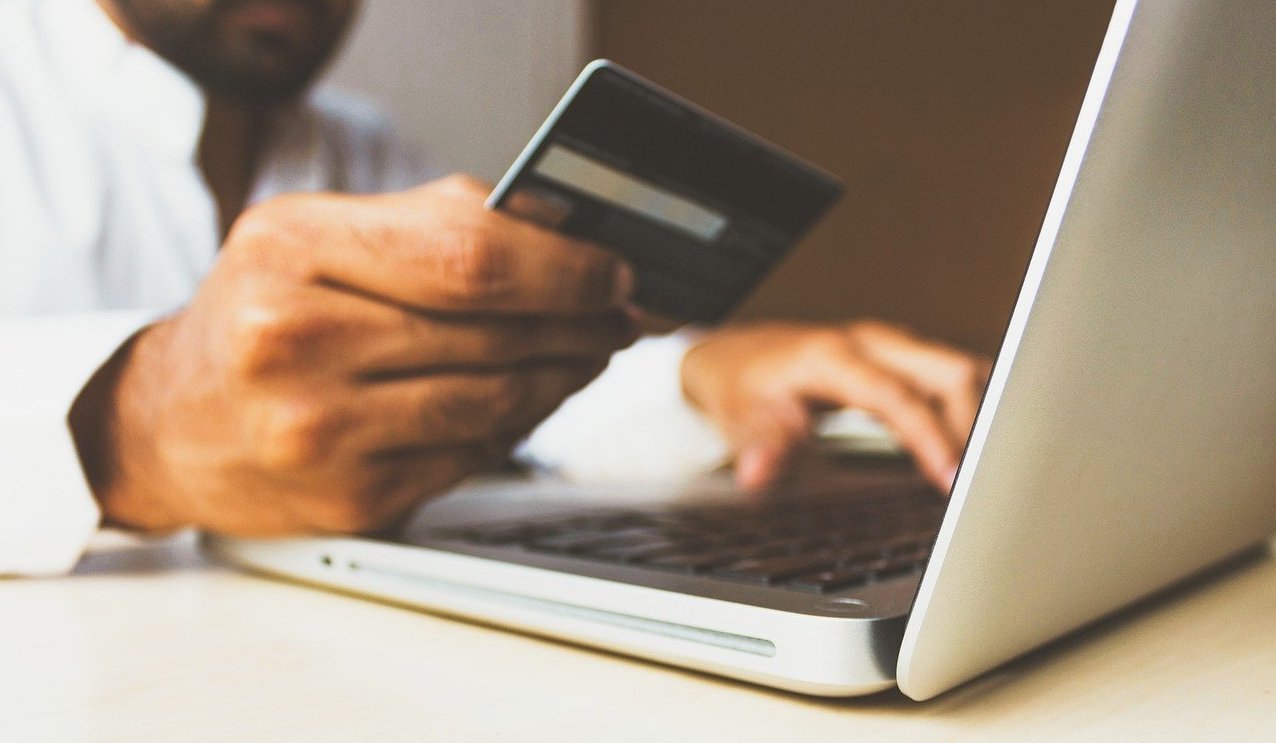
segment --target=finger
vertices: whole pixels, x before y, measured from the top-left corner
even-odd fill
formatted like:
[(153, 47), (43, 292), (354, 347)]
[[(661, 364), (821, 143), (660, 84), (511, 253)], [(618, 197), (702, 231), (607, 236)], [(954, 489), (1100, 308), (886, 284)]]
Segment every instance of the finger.
[(889, 427), (912, 454), (923, 474), (936, 486), (946, 489), (950, 487), (952, 470), (956, 467), (958, 455), (941, 415), (929, 402), (927, 398), (912, 387), (908, 382), (856, 356), (849, 351), (842, 359), (820, 358), (808, 366), (809, 377), (805, 381), (806, 390), (821, 401), (844, 406), (861, 407), (878, 417)]
[(328, 287), (292, 284), (282, 290), (288, 294), (276, 298), (269, 309), (260, 306), (251, 310), (255, 349), (291, 374), (301, 367), (315, 367), (329, 373), (338, 359), (341, 371), (362, 378), (421, 372), (446, 368), (487, 368), (554, 359), (601, 360), (637, 339), (635, 324), (622, 312), (573, 317), (502, 316), (470, 317), (427, 315)]
[(756, 446), (743, 450), (737, 459), (735, 471), (735, 479), (738, 486), (747, 491), (759, 490), (771, 484), (778, 476), (783, 466), (781, 462), (783, 453), (774, 448), (763, 446)]
[(852, 341), (861, 353), (878, 365), (902, 376), (916, 389), (935, 398), (942, 407), (945, 424), (956, 445), (963, 447), (972, 427), (987, 378), (987, 361), (946, 345), (920, 338), (900, 328), (879, 323), (857, 323), (851, 330)]
[(496, 372), (446, 373), (397, 379), (361, 385), (351, 401), (358, 422), (351, 427), (350, 442), (356, 451), (375, 453), (410, 447), (489, 442), (493, 440), (524, 435), (552, 413), (566, 398), (581, 388), (602, 369), (602, 364), (562, 362)]
[(734, 448), (738, 453), (735, 470), (737, 485), (746, 490), (758, 490), (773, 484), (787, 471), (797, 448), (809, 438), (812, 422), (809, 412), (797, 400), (756, 404), (742, 423), (734, 425), (726, 433)]
[(442, 317), (421, 318), (410, 313), (400, 313), (399, 317), (386, 317), (385, 321), (399, 323), (401, 333), (377, 335), (361, 352), (357, 365), (361, 378), (372, 380), (415, 375), (448, 368), (487, 369), (560, 361), (565, 362), (598, 363), (637, 340), (638, 330), (623, 313), (565, 318), (537, 317), (448, 318)]
[(472, 190), (425, 187), (409, 192), (378, 197), (287, 197), (254, 210), (238, 222), (230, 242), (258, 244), (254, 257), (309, 281), (328, 283), (424, 310), (449, 312), (581, 314), (625, 306), (634, 288), (634, 273), (615, 254), (482, 207), (483, 195)]

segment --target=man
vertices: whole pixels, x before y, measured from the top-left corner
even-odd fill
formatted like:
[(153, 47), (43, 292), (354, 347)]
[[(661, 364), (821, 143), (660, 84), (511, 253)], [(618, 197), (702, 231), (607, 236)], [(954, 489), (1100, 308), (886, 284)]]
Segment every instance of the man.
[[(378, 529), (506, 452), (636, 338), (632, 273), (613, 254), (482, 209), (486, 185), (457, 175), (402, 193), (359, 197), (409, 187), (429, 177), (374, 113), (349, 101), (306, 90), (340, 41), (358, 4), (350, 0), (2, 0), (0, 18), (0, 347), (7, 349), (0, 373), (0, 574), (57, 572), (69, 568), (99, 522), (147, 532), (189, 526), (254, 535)], [(635, 436), (665, 443), (663, 451), (696, 451), (701, 468), (724, 455), (724, 444), (686, 403), (708, 415), (740, 456), (738, 473), (747, 487), (771, 481), (808, 430), (813, 407), (858, 405), (878, 413), (899, 435), (934, 482), (946, 486), (972, 419), (983, 367), (978, 360), (895, 329), (869, 324), (843, 328), (764, 326), (644, 341), (617, 358), (611, 371), (549, 422), (592, 443), (562, 447), (562, 436), (532, 435), (526, 455), (563, 466), (597, 457), (599, 447), (636, 452)]]

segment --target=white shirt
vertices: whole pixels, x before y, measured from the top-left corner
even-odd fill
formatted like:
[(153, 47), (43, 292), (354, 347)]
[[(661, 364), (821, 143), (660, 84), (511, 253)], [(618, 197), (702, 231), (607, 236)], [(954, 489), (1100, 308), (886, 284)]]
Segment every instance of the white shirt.
[[(194, 82), (145, 48), (129, 42), (91, 0), (0, 0), (0, 574), (52, 574), (72, 568), (101, 517), (82, 473), (66, 422), (67, 411), (86, 382), (123, 342), (148, 323), (186, 302), (215, 260), (219, 246), (216, 204), (196, 162), (206, 100)], [(721, 462), (726, 447), (712, 429), (681, 400), (677, 371), (688, 340), (678, 335), (645, 341), (618, 355), (602, 378), (564, 405), (523, 447), (524, 455), (574, 474), (597, 478), (670, 477), (707, 469)], [(395, 139), (386, 121), (373, 108), (321, 91), (279, 118), (249, 203), (284, 192), (314, 190), (370, 192), (402, 189), (435, 176)]]

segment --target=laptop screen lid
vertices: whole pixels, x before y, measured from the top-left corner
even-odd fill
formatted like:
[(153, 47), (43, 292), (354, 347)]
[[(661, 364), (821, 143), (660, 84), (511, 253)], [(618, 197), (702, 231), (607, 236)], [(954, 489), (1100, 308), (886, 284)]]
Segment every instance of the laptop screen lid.
[(1118, 1), (932, 557), (906, 628), (897, 669), (899, 688), (915, 699), (926, 699), (1261, 540), (1276, 531), (1276, 146), (1269, 124), (1276, 112), (1276, 61), (1265, 48), (1276, 29), (1276, 6), (1264, 0), (1217, 4), (1172, 0), (1154, 2)]

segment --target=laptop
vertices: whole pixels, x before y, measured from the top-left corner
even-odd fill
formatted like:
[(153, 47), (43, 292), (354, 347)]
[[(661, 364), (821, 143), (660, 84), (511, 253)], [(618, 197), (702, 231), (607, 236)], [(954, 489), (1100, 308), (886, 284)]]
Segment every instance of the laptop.
[(323, 537), (257, 541), (208, 536), (207, 549), (227, 561), (266, 574), (797, 692), (828, 696), (863, 695), (896, 686), (913, 699), (924, 700), (1263, 542), (1276, 531), (1276, 136), (1276, 60), (1267, 49), (1276, 29), (1276, 4), (1265, 1), (1118, 0), (955, 484), (948, 495), (931, 491), (909, 467), (887, 462), (832, 465), (760, 499), (742, 499), (723, 478), (675, 488), (647, 486), (588, 488), (539, 477), (479, 481), (424, 507), (402, 534), (393, 538)]

